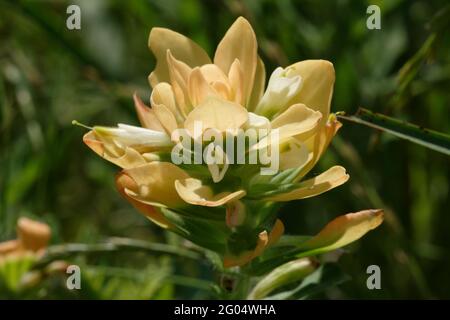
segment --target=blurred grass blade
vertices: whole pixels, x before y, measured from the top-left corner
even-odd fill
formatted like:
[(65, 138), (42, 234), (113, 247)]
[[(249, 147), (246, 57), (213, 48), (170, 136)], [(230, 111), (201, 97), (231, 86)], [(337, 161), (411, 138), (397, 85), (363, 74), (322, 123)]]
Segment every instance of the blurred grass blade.
[(428, 29), (433, 32), (440, 32), (444, 33), (446, 29), (447, 29), (450, 23), (450, 5), (448, 5), (438, 11), (427, 25), (427, 29)]
[(397, 77), (397, 81), (399, 85), (399, 92), (403, 93), (407, 87), (415, 77), (419, 71), (419, 70), (422, 65), (430, 55), (437, 38), (436, 34), (432, 33), (427, 39), (420, 49), (415, 55), (406, 62), (400, 70)]
[(45, 265), (51, 261), (73, 255), (74, 254), (87, 254), (102, 253), (122, 251), (145, 251), (157, 254), (170, 254), (176, 256), (197, 260), (201, 258), (200, 254), (194, 251), (162, 243), (152, 243), (140, 240), (125, 238), (110, 238), (106, 243), (90, 244), (80, 244), (76, 243), (50, 246), (47, 250), (45, 255), (37, 265)]
[(368, 110), (360, 108), (356, 114), (352, 116), (347, 116), (339, 115), (338, 117), (341, 119), (360, 124), (386, 132), (390, 133), (398, 137), (426, 147), (450, 156), (450, 136), (442, 133), (420, 127), (416, 125), (398, 120), (378, 113), (375, 114)]
[(165, 279), (167, 283), (171, 283), (176, 285), (194, 288), (196, 289), (209, 291), (212, 290), (212, 289), (215, 284), (214, 282), (200, 279), (192, 277), (177, 275), (169, 275)]

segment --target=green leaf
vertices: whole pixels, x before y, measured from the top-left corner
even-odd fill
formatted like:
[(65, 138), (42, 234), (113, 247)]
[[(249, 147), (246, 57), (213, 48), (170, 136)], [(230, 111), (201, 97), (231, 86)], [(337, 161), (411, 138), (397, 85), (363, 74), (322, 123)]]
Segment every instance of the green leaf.
[(419, 72), (420, 68), (426, 60), (430, 55), (432, 51), (434, 45), (436, 41), (436, 34), (431, 34), (427, 39), (418, 52), (406, 62), (400, 70), (397, 77), (397, 80), (399, 87), (398, 89), (401, 96), (408, 86), (416, 76)]
[(267, 197), (273, 196), (284, 193), (287, 193), (299, 187), (299, 184), (297, 183), (278, 184), (278, 185), (270, 183), (266, 183), (268, 184), (260, 184), (253, 187), (248, 191), (247, 198), (254, 199), (259, 199)]
[(224, 253), (226, 249), (226, 240), (230, 232), (228, 227), (223, 222), (211, 221), (182, 216), (170, 209), (162, 208), (161, 211), (168, 220), (177, 228), (172, 230), (185, 238), (200, 246), (219, 253)]
[(26, 254), (24, 255), (7, 257), (0, 261), (0, 292), (4, 290), (15, 292), (19, 291), (21, 288), (21, 280), (24, 275), (32, 268), (36, 260), (35, 255), (31, 254)]
[(450, 136), (439, 132), (423, 128), (419, 126), (392, 118), (381, 114), (374, 113), (361, 107), (356, 114), (352, 116), (348, 116), (338, 115), (338, 118), (352, 122), (357, 123), (389, 133), (401, 138), (445, 154), (450, 156)]

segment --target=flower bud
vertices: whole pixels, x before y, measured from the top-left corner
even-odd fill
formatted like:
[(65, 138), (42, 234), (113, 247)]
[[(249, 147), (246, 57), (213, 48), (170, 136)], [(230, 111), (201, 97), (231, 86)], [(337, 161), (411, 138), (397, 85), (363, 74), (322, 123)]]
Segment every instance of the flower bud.
[(317, 269), (319, 265), (317, 261), (309, 258), (301, 258), (303, 259), (294, 260), (284, 264), (276, 268), (261, 280), (256, 285), (248, 297), (249, 300), (262, 299), (268, 296), (274, 290), (290, 283), (298, 281), (303, 279)]
[(298, 75), (289, 77), (289, 68), (285, 69), (278, 67), (272, 74), (269, 80), (267, 88), (257, 107), (255, 112), (260, 115), (264, 115), (269, 118), (275, 114), (275, 113), (283, 111), (287, 104), (298, 92), (302, 86), (302, 78)]
[(17, 231), (19, 240), (24, 249), (28, 250), (37, 251), (46, 247), (51, 235), (51, 231), (49, 226), (43, 223), (23, 217), (18, 220), (17, 226)]

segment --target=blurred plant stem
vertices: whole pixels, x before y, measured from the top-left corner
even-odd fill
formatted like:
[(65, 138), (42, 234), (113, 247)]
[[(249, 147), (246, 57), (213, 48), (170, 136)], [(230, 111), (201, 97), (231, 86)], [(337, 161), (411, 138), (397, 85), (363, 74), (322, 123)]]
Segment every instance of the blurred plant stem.
[(157, 254), (169, 254), (175, 256), (196, 260), (200, 260), (201, 256), (198, 252), (171, 245), (159, 243), (150, 243), (146, 241), (124, 238), (110, 238), (105, 243), (91, 244), (67, 244), (50, 246), (47, 250), (45, 254), (38, 263), (38, 266), (45, 265), (54, 260), (57, 260), (77, 254), (86, 254), (103, 253), (123, 251), (134, 251), (138, 250), (145, 251)]

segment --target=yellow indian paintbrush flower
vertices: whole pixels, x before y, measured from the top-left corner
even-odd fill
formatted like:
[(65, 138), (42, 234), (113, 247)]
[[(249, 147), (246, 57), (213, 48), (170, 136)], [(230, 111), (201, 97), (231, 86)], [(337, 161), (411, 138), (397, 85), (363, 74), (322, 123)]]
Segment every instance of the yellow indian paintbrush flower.
[[(149, 39), (149, 47), (156, 58), (156, 67), (148, 78), (152, 89), (149, 107), (134, 95), (135, 107), (142, 127), (120, 124), (114, 128), (96, 126), (84, 136), (84, 142), (99, 155), (123, 168), (116, 180), (118, 189), (127, 200), (154, 222), (222, 255), (225, 266), (244, 265), (259, 255), (282, 235), (284, 228), (282, 222), (276, 218), (276, 203), (316, 196), (346, 182), (350, 178), (343, 167), (335, 166), (312, 178), (304, 179), (324, 152), (341, 125), (334, 114), (329, 114), (335, 76), (332, 63), (322, 60), (309, 60), (298, 62), (285, 68), (276, 68), (265, 87), (265, 67), (258, 53), (255, 33), (246, 19), (240, 17), (235, 21), (219, 44), (212, 60), (204, 50), (191, 40), (180, 34), (165, 28), (152, 28)], [(257, 161), (253, 163), (234, 161), (235, 144), (225, 147), (217, 142), (223, 138), (236, 142), (243, 138), (245, 151), (244, 156), (249, 158), (254, 155)], [(276, 172), (264, 173), (267, 164), (261, 160), (275, 155), (279, 158)], [(174, 161), (174, 150), (186, 152), (186, 142), (195, 149), (179, 162)], [(241, 133), (248, 128), (264, 132), (253, 140)], [(208, 163), (199, 162), (205, 154), (215, 161)], [(363, 214), (364, 219), (373, 219), (373, 214)], [(364, 233), (371, 229), (362, 223)], [(377, 222), (381, 223), (381, 215), (377, 214)]]

